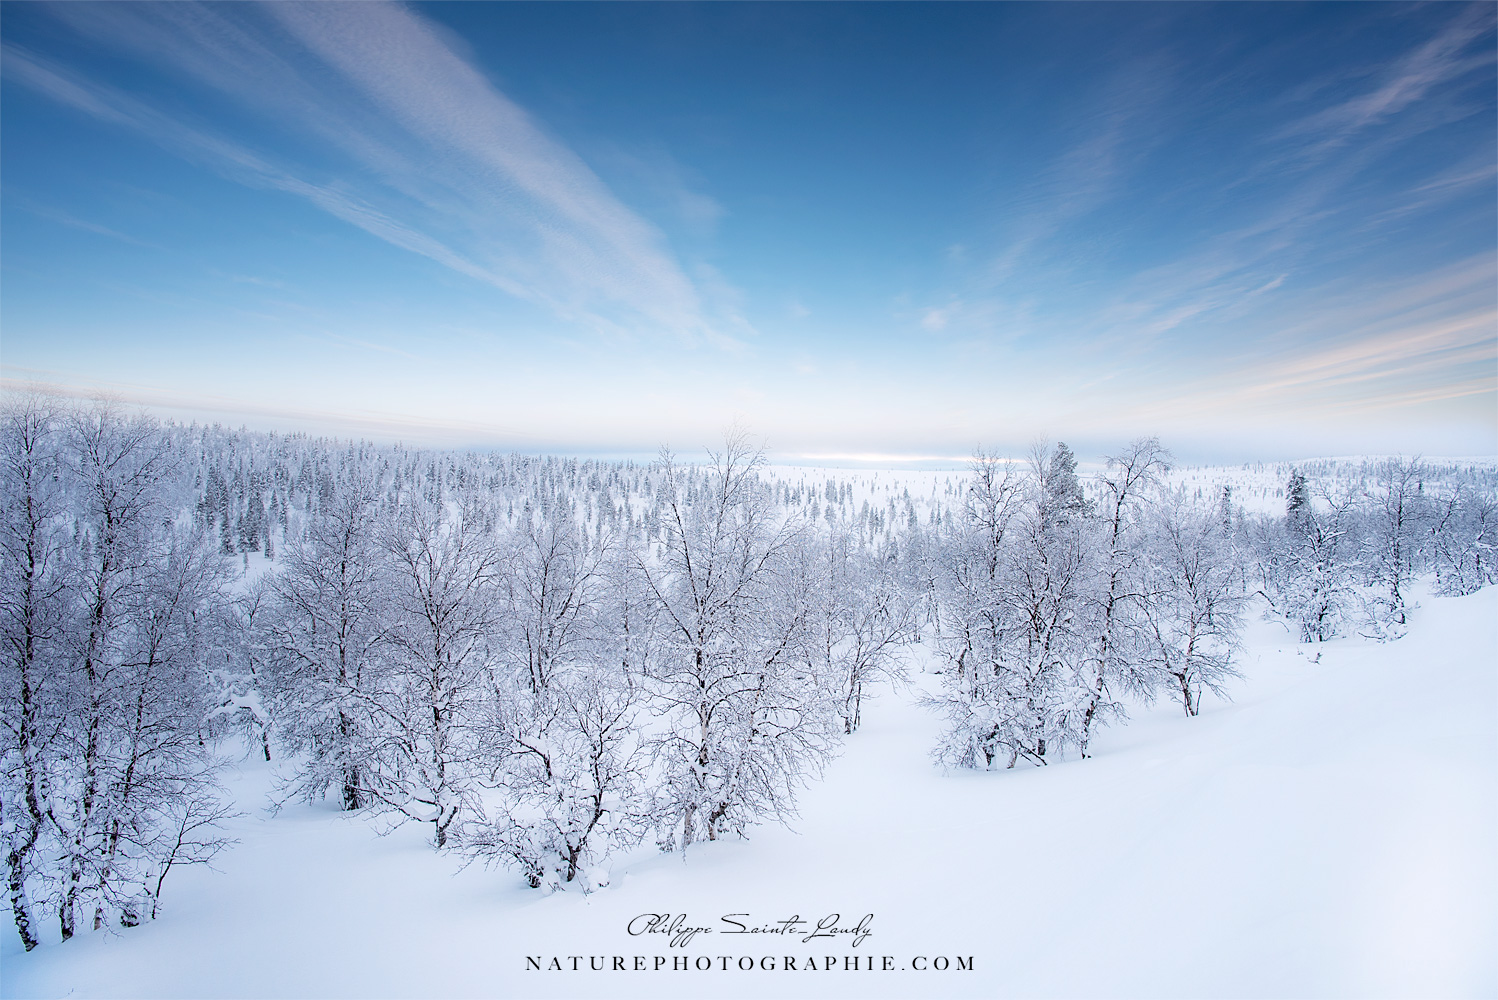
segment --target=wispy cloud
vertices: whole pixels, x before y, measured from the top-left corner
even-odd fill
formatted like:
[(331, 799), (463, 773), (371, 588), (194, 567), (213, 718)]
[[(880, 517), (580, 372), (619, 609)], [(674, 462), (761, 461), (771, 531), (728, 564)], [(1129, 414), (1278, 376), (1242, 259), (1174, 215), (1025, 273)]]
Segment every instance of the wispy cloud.
[(695, 241), (705, 241), (715, 237), (720, 222), (728, 215), (727, 209), (706, 191), (706, 185), (700, 173), (680, 161), (661, 146), (627, 147), (607, 142), (595, 156), (597, 161), (610, 167), (615, 177), (627, 178), (628, 186), (637, 190), (642, 203), (656, 209), (656, 218), (675, 223), (677, 227)]
[(62, 210), (22, 200), (21, 207), (37, 216), (70, 228), (102, 236), (142, 248), (161, 249), (159, 245), (143, 240), (109, 227), (74, 216)]
[(185, 114), (100, 83), (74, 68), (52, 65), (12, 46), (6, 49), (6, 73), (93, 117), (136, 130), (241, 182), (284, 191), (395, 245), (549, 309), (564, 319), (626, 337), (663, 334), (688, 342), (735, 343), (653, 225), (624, 205), (579, 157), (494, 86), (454, 49), (439, 29), (411, 10), (389, 3), (206, 5), (59, 4), (55, 15), (95, 41), (130, 52), (228, 96), (259, 117), (254, 139), (230, 137), (197, 124)]
[(961, 311), (962, 304), (957, 301), (943, 307), (933, 307), (924, 311), (920, 323), (923, 329), (932, 333), (938, 333), (945, 330), (955, 315)]
[(1289, 324), (1273, 342), (1246, 346), (1234, 365), (1215, 376), (1192, 383), (1182, 392), (1162, 396), (1140, 407), (1140, 415), (1184, 417), (1234, 414), (1244, 417), (1274, 413), (1314, 414), (1374, 412), (1414, 402), (1448, 400), (1498, 391), (1492, 372), (1498, 363), (1498, 313), (1492, 300), (1494, 257), (1486, 253), (1370, 296), (1366, 289), (1350, 290), (1312, 310), (1298, 323)]
[(374, 352), (388, 354), (414, 361), (426, 360), (417, 355), (400, 349), (358, 338), (349, 337), (324, 330), (322, 332), (325, 337), (336, 342)]
[(1493, 341), (1496, 315), (1491, 309), (1413, 326), (1301, 356), (1267, 373), (1269, 377), (1254, 383), (1249, 391), (1257, 395), (1270, 395), (1286, 391), (1305, 390), (1317, 391), (1395, 377), (1403, 378), (1455, 365), (1498, 360)]
[[(1292, 290), (1304, 299), (1318, 286), (1330, 287), (1338, 269), (1373, 254), (1411, 215), (1436, 210), (1492, 184), (1491, 145), (1480, 144), (1473, 154), (1420, 177), (1378, 171), (1390, 156), (1406, 153), (1430, 131), (1488, 108), (1481, 85), (1492, 78), (1473, 71), (1492, 66), (1493, 7), (1476, 4), (1455, 8), (1428, 37), (1412, 39), (1405, 53), (1351, 87), (1339, 70), (1295, 88), (1298, 116), (1245, 141), (1229, 175), (1213, 178), (1222, 193), (1216, 210), (1178, 221), (1168, 216), (1175, 199), (1161, 200), (1167, 214), (1146, 222), (1171, 250), (1169, 256), (1113, 260), (1108, 280), (1075, 269), (1063, 255), (1078, 242), (1072, 222), (1119, 198), (1139, 196), (1129, 174), (1149, 173), (1152, 136), (1218, 113), (1206, 98), (1195, 108), (1189, 98), (1163, 102), (1154, 98), (1170, 71), (1124, 73), (1119, 83), (1144, 81), (1141, 90), (1103, 101), (1089, 134), (1054, 163), (1048, 175), (1055, 186), (1019, 224), (1020, 235), (998, 253), (994, 274), (1036, 301), (1044, 338), (1059, 343), (1086, 342), (1123, 356), (1164, 351), (1198, 354), (1218, 349), (1217, 332), (1248, 315), (1263, 315)], [(969, 322), (1008, 314), (991, 292), (987, 309), (970, 290)], [(989, 335), (1000, 340), (1007, 334), (997, 326)], [(1321, 105), (1303, 109), (1313, 96)]]
[(1065, 233), (1068, 226), (1099, 208), (1124, 189), (1123, 180), (1161, 136), (1157, 119), (1160, 101), (1169, 94), (1174, 68), (1163, 57), (1133, 59), (1104, 84), (1096, 108), (1079, 116), (1078, 136), (1073, 144), (1058, 156), (1053, 165), (1030, 184), (1008, 243), (993, 261), (989, 272), (993, 280), (1001, 282), (1034, 258), (1046, 258), (1055, 250), (1046, 244)]
[(1493, 32), (1494, 15), (1492, 5), (1474, 4), (1464, 7), (1440, 31), (1393, 62), (1370, 89), (1285, 125), (1282, 135), (1308, 135), (1316, 138), (1305, 153), (1313, 157), (1347, 142), (1353, 135), (1389, 120), (1427, 97), (1433, 89), (1495, 59), (1490, 47), (1473, 45)]
[(285, 291), (288, 287), (285, 282), (258, 276), (224, 272), (216, 270), (210, 270), (210, 274), (236, 284), (246, 284), (271, 289)]

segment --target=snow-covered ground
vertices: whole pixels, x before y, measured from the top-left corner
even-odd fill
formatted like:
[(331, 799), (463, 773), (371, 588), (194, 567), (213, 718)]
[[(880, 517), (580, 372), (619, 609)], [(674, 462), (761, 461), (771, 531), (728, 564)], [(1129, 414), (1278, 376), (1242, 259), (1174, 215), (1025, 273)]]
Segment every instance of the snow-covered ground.
[[(665, 856), (645, 847), (615, 864), (613, 885), (590, 895), (531, 891), (512, 872), (471, 867), (432, 851), (414, 826), (380, 837), (366, 820), (300, 804), (267, 814), (268, 765), (248, 758), (230, 777), (245, 814), (233, 824), (240, 843), (207, 868), (172, 873), (159, 921), (119, 934), (92, 933), (24, 955), (12, 929), (3, 944), (4, 997), (425, 996), (977, 996), (1471, 996), (1498, 996), (1498, 587), (1461, 599), (1421, 598), (1407, 637), (1385, 645), (1354, 639), (1300, 647), (1275, 625), (1253, 622), (1234, 703), (1208, 700), (1200, 718), (1187, 719), (1170, 703), (1143, 709), (1098, 740), (1094, 759), (1008, 772), (942, 774), (927, 762), (939, 721), (914, 705), (914, 691), (883, 693), (824, 780), (805, 791), (797, 830), (761, 827), (749, 841), (729, 840)], [(711, 928), (674, 947), (671, 934), (629, 934), (641, 914), (685, 915), (685, 926)], [(872, 933), (802, 941), (815, 921), (833, 914)], [(802, 934), (729, 935), (723, 916), (763, 928), (800, 916)]]

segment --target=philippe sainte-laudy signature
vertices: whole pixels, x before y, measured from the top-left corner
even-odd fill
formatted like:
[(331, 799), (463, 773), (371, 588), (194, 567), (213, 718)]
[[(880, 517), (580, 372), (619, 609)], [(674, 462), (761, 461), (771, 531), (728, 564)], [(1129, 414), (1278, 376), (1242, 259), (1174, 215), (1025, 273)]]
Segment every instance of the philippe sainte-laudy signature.
[(669, 947), (686, 947), (696, 936), (716, 933), (731, 935), (747, 934), (780, 936), (799, 939), (802, 944), (818, 939), (846, 938), (855, 948), (870, 936), (873, 913), (867, 913), (855, 922), (839, 913), (832, 913), (814, 920), (795, 915), (782, 919), (762, 921), (747, 913), (733, 913), (722, 915), (716, 925), (695, 921), (684, 913), (643, 913), (631, 919), (625, 928), (631, 936), (652, 935), (667, 935)]

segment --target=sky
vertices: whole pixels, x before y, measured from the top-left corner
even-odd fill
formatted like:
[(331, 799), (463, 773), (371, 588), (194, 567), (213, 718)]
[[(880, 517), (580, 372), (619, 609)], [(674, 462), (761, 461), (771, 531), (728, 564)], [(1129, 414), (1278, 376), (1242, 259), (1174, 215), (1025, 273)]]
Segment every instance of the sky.
[(1157, 435), (1181, 457), (1220, 461), (1376, 453), (1498, 455), (1498, 46), (1494, 4), (738, 4), (54, 4), (5, 1), (0, 18), (0, 372), (7, 386), (42, 383), (82, 397), (102, 391), (170, 418), (411, 442), (580, 454), (694, 453), (737, 423), (782, 461), (959, 462), (976, 448), (1019, 453), (1040, 437), (1100, 455), (1139, 435)]

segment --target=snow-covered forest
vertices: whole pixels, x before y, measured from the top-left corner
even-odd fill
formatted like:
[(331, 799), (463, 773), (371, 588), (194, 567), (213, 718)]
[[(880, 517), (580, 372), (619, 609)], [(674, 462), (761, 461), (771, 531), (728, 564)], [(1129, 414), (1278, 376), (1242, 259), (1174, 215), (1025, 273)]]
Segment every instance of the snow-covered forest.
[(1159, 698), (1191, 717), (1238, 676), (1245, 626), (1267, 619), (1300, 644), (1353, 636), (1383, 643), (1405, 633), (1416, 585), (1438, 595), (1468, 595), (1498, 579), (1498, 473), (1492, 463), (1376, 459), (1179, 470), (1156, 439), (1127, 442), (1083, 472), (1066, 444), (1040, 444), (1018, 458), (979, 454), (962, 474), (771, 468), (741, 433), (707, 454), (638, 463), (436, 451), (166, 423), (104, 404), (74, 405), (36, 394), (7, 400), (3, 432), (4, 823), (10, 910), (25, 950), (87, 931), (139, 926), (170, 907), (175, 873), (234, 849), (225, 822), (268, 803), (232, 801), (220, 779), (229, 764), (251, 752), (276, 774), (269, 803), (324, 802), (370, 817), (377, 832), (413, 823), (436, 850), (506, 870), (532, 888), (593, 890), (610, 883), (610, 859), (648, 844), (670, 853), (796, 817), (798, 804), (860, 723), (870, 692), (906, 683), (912, 661), (931, 671), (918, 699), (944, 721), (930, 758), (943, 768), (1008, 769), (1087, 759), (1098, 733)]

